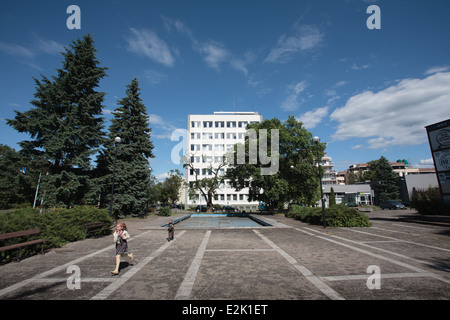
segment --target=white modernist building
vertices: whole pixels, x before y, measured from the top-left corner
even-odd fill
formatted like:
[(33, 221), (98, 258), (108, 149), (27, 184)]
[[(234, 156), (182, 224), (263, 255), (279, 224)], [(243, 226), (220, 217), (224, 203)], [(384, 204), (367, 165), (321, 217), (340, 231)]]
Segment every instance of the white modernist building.
[[(212, 177), (211, 167), (218, 168), (222, 161), (224, 155), (233, 148), (236, 143), (244, 143), (247, 124), (258, 123), (262, 121), (262, 116), (255, 112), (214, 112), (214, 114), (196, 115), (188, 115), (188, 124), (187, 151), (195, 171), (187, 167), (186, 174), (186, 179), (187, 183), (195, 180), (197, 175), (198, 179)], [(214, 204), (235, 206), (241, 210), (256, 210), (258, 207), (258, 202), (247, 202), (248, 188), (237, 191), (230, 186), (229, 182), (225, 181), (216, 192)], [(191, 198), (186, 191), (185, 200), (186, 206), (189, 207), (206, 204), (206, 200), (200, 192)], [(223, 167), (218, 174), (224, 175), (228, 167)]]

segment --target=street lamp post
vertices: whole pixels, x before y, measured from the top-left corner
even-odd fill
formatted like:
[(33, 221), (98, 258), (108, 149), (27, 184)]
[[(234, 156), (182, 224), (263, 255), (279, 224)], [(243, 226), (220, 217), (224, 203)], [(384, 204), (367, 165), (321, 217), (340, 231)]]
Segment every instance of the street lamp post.
[[(294, 182), (294, 173), (295, 167), (296, 166), (292, 165), (290, 167), (291, 170), (291, 174), (290, 175), (292, 179)], [(295, 191), (292, 191), (290, 196), (292, 197), (291, 201), (292, 200), (291, 204), (295, 203), (294, 202), (295, 195)], [(293, 181), (291, 186), (293, 189), (294, 187), (294, 183)]]
[[(114, 191), (115, 175), (116, 169), (117, 151), (117, 144), (121, 142), (121, 138), (120, 137), (116, 137), (114, 140), (115, 143), (115, 147), (114, 154), (115, 152), (114, 159), (113, 176), (112, 181), (111, 194), (109, 212), (109, 214), (112, 218), (112, 211), (113, 199)], [(115, 214), (115, 219), (117, 222), (117, 218)]]
[(318, 171), (318, 175), (320, 186), (321, 197), (322, 211), (324, 228), (326, 228), (326, 219), (325, 212), (324, 199), (322, 183), (320, 172), (320, 165), (318, 148), (318, 144), (320, 140), (320, 138), (316, 136), (313, 139), (313, 140), (317, 147), (317, 153)]

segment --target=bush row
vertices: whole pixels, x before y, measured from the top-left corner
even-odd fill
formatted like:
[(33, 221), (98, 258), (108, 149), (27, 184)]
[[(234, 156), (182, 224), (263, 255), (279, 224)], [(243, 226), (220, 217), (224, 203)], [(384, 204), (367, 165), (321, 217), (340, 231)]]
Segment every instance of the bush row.
[(417, 210), (419, 214), (424, 215), (450, 215), (450, 205), (443, 203), (440, 192), (439, 187), (430, 186), (428, 189), (414, 189), (411, 196), (411, 203), (413, 207)]
[[(77, 207), (73, 209), (64, 209), (53, 212), (44, 212), (40, 213), (39, 210), (27, 208), (5, 213), (0, 213), (0, 233), (6, 233), (30, 229), (40, 229), (40, 234), (28, 239), (40, 238), (48, 240), (45, 246), (48, 249), (62, 246), (66, 243), (85, 239), (88, 235), (85, 224), (92, 222), (102, 222), (111, 226), (113, 222), (106, 209), (100, 209), (85, 206), (87, 207)], [(111, 230), (104, 230), (91, 235), (97, 236), (109, 234)], [(7, 245), (19, 242), (24, 242), (19, 239), (7, 239)], [(23, 249), (21, 253), (26, 253), (34, 250), (31, 246)], [(4, 251), (2, 258), (8, 259)], [(8, 254), (14, 254), (14, 252), (8, 252)]]
[[(369, 227), (371, 224), (367, 215), (352, 208), (339, 204), (340, 205), (335, 205), (325, 209), (326, 222), (327, 226), (334, 227)], [(311, 208), (313, 207), (304, 207), (296, 205), (292, 205), (286, 215), (288, 217), (308, 223), (318, 225), (323, 225), (323, 216), (321, 207)]]

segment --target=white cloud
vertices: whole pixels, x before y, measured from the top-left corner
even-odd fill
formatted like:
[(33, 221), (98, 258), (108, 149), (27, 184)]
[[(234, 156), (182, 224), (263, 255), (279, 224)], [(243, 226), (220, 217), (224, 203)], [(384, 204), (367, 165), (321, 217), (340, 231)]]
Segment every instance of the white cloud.
[(166, 173), (158, 174), (154, 175), (154, 176), (159, 182), (163, 182), (169, 177), (169, 173), (167, 171)]
[(266, 56), (265, 62), (285, 63), (289, 61), (296, 55), (300, 53), (305, 51), (310, 50), (318, 46), (322, 41), (324, 36), (316, 26), (302, 25), (304, 26), (294, 27), (294, 35), (290, 36), (282, 35), (278, 40), (277, 44), (271, 51), (267, 57)]
[(128, 43), (128, 50), (137, 54), (145, 56), (156, 62), (170, 67), (175, 65), (175, 60), (168, 46), (164, 41), (160, 39), (154, 31), (145, 29), (138, 30), (130, 27), (131, 36), (126, 39)]
[(307, 82), (306, 81), (302, 81), (294, 85), (290, 85), (287, 89), (287, 94), (285, 99), (281, 104), (280, 108), (284, 111), (293, 111), (299, 108), (300, 104), (299, 99), (299, 94), (305, 90), (307, 86)]
[(349, 82), (346, 81), (340, 81), (338, 82), (332, 87), (336, 88), (344, 86)]
[(425, 72), (425, 75), (429, 75), (440, 72), (445, 72), (450, 70), (450, 66), (436, 66), (438, 67), (433, 67), (429, 69)]
[(434, 163), (433, 158), (428, 158), (430, 159), (424, 159), (419, 161), (420, 164), (423, 165), (434, 165)]
[(202, 41), (198, 40), (191, 29), (182, 21), (177, 19), (172, 19), (163, 15), (162, 18), (164, 24), (168, 32), (170, 33), (174, 30), (180, 34), (188, 38), (191, 43), (194, 50), (200, 54), (207, 66), (220, 73), (222, 65), (227, 65), (232, 68), (243, 73), (246, 77), (248, 74), (248, 65), (254, 61), (255, 57), (249, 50), (241, 56), (233, 54), (224, 44), (216, 40)]
[(150, 126), (153, 129), (151, 130), (155, 129), (159, 132), (152, 131), (152, 137), (158, 139), (167, 139), (171, 140), (172, 132), (177, 129), (177, 127), (163, 119), (162, 117), (156, 114), (150, 114), (148, 115)]
[(62, 52), (65, 52), (65, 49), (63, 45), (57, 42), (52, 40), (46, 39), (36, 36), (35, 37), (35, 42), (38, 49), (39, 50), (46, 53), (51, 54), (58, 54)]
[(233, 58), (230, 62), (231, 67), (238, 71), (239, 71), (243, 72), (246, 77), (248, 74), (248, 68), (247, 66), (255, 60), (255, 56), (252, 52), (248, 51), (241, 57), (237, 57)]
[(207, 65), (217, 71), (220, 71), (220, 64), (224, 63), (229, 58), (229, 53), (227, 49), (223, 45), (219, 43), (214, 41), (210, 41), (201, 45), (200, 50), (199, 50), (203, 56), (203, 58)]
[(41, 38), (35, 34), (34, 44), (29, 47), (27, 47), (13, 43), (0, 42), (0, 52), (3, 52), (11, 56), (18, 61), (32, 68), (37, 70), (42, 71), (42, 69), (36, 61), (37, 60), (36, 56), (40, 53), (53, 54), (57, 54), (64, 51), (64, 46), (56, 41)]
[(144, 78), (152, 84), (158, 84), (167, 79), (167, 76), (164, 74), (154, 70), (145, 70), (144, 73)]
[(20, 45), (1, 42), (0, 43), (0, 51), (12, 56), (17, 56), (26, 58), (30, 59), (34, 58), (34, 53), (29, 49), (25, 47)]
[(330, 119), (338, 122), (337, 130), (332, 137), (336, 140), (344, 140), (352, 138), (367, 138), (367, 148), (382, 149), (394, 146), (418, 145), (427, 142), (425, 126), (448, 118), (450, 108), (448, 103), (450, 99), (450, 72), (448, 73), (438, 73), (423, 79), (404, 79), (397, 84), (379, 92), (366, 91), (350, 98), (343, 107), (337, 109), (330, 115)]
[(329, 107), (325, 106), (325, 107), (314, 109), (313, 111), (309, 111), (301, 115), (298, 119), (299, 121), (303, 122), (305, 128), (307, 129), (311, 129), (315, 127), (321, 122), (324, 117), (328, 115)]
[(371, 66), (367, 64), (363, 65), (358, 65), (355, 63), (353, 63), (353, 65), (351, 67), (352, 70), (357, 71), (367, 69)]

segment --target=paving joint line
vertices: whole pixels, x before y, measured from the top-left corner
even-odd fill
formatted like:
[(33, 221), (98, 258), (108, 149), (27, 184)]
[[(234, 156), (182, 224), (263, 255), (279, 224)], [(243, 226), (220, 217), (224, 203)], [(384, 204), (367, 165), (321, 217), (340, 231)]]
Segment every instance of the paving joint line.
[(173, 243), (183, 235), (187, 231), (182, 231), (178, 233), (177, 238), (171, 242), (167, 242), (155, 251), (149, 256), (140, 261), (139, 263), (124, 274), (118, 278), (108, 286), (91, 298), (91, 300), (104, 300), (132, 277), (146, 265), (163, 252)]
[(193, 288), (194, 283), (204, 255), (204, 253), (211, 234), (211, 230), (208, 230), (205, 235), (190, 266), (176, 294), (174, 300), (182, 300), (189, 299), (191, 293)]
[(280, 248), (273, 242), (269, 239), (263, 235), (257, 230), (253, 230), (258, 236), (274, 249), (282, 256), (295, 268), (309, 281), (318, 289), (329, 298), (333, 300), (345, 300), (345, 298), (329, 286), (323, 281), (318, 277), (314, 275), (311, 271), (302, 265), (301, 265), (291, 256), (286, 252)]
[[(328, 235), (322, 232), (309, 228), (304, 228), (306, 229), (323, 235), (323, 236), (313, 235), (318, 238), (334, 243), (348, 248), (368, 255), (409, 269), (423, 274), (428, 273), (430, 277), (442, 281), (446, 283), (450, 283), (450, 279), (444, 276), (442, 276), (429, 272), (425, 270), (397, 260), (384, 256), (374, 253), (370, 251), (359, 248), (334, 240), (324, 237), (324, 236), (328, 236), (332, 237), (353, 243), (359, 245), (368, 247), (372, 249), (381, 251), (389, 254), (394, 255), (417, 262), (422, 263), (434, 267), (438, 267), (442, 270), (449, 271), (449, 270), (430, 263), (412, 258), (407, 256), (383, 249), (375, 247), (359, 242), (333, 235)], [(304, 232), (302, 229), (295, 228), (299, 231)], [(312, 234), (308, 232), (309, 236)]]

